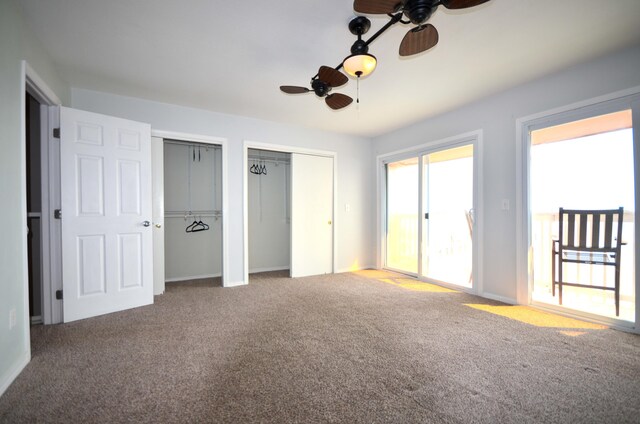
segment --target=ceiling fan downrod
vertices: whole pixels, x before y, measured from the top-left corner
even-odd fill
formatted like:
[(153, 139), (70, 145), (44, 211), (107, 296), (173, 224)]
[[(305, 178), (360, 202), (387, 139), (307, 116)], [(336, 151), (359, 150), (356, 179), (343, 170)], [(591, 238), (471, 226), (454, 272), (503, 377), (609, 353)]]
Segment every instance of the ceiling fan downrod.
[[(349, 22), (349, 30), (355, 35), (358, 35), (358, 40), (351, 46), (351, 54), (365, 54), (368, 50), (368, 45), (392, 26), (401, 21), (403, 14), (404, 13), (400, 12), (394, 15), (390, 15), (391, 19), (381, 28), (366, 41), (362, 39), (362, 34), (366, 33), (370, 27), (370, 20), (363, 16), (357, 16)], [(333, 69), (340, 70), (343, 66), (343, 62), (342, 62)], [(354, 32), (363, 29), (361, 28), (366, 28), (362, 33)]]

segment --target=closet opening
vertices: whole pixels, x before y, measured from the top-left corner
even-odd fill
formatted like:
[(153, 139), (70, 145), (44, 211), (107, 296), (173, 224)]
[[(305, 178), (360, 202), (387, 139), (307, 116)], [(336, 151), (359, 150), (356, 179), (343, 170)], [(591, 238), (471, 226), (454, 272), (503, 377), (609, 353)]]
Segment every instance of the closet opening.
[(27, 91), (25, 96), (26, 167), (27, 217), (28, 236), (27, 240), (29, 311), (30, 323), (34, 325), (43, 324), (43, 269), (42, 265), (43, 239), (42, 217), (43, 213), (42, 202), (41, 127), (41, 103)]
[(280, 272), (290, 277), (291, 261), (291, 153), (249, 148), (247, 158), (248, 246), (248, 264), (249, 274), (268, 272)]
[(162, 222), (154, 220), (154, 236), (163, 231), (164, 249), (164, 282), (182, 282), (198, 280), (203, 283), (212, 286), (222, 286), (223, 241), (222, 232), (222, 145), (191, 142), (169, 139), (163, 139), (164, 228), (158, 226)]

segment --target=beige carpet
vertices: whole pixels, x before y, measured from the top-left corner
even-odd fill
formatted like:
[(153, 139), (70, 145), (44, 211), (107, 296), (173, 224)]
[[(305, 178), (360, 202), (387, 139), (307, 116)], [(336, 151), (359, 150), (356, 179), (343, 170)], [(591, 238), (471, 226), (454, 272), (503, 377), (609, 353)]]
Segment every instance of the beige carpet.
[(442, 290), (382, 272), (371, 271), (295, 279), (286, 278), (281, 272), (254, 275), (249, 286), (221, 289), (209, 281), (168, 284), (166, 293), (151, 306), (67, 324), (32, 328), (33, 360), (0, 399), (0, 423), (58, 422), (63, 423), (171, 423), (175, 422), (356, 423), (606, 423), (640, 422), (640, 337), (518, 307), (511, 307), (459, 292)]

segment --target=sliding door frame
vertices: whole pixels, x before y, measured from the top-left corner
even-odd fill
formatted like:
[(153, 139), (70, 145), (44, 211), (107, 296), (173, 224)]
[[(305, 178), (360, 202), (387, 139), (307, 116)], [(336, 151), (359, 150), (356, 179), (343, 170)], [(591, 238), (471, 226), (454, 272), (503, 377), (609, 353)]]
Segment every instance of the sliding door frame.
[(640, 239), (640, 228), (637, 224), (640, 216), (640, 86), (618, 92), (521, 118), (516, 120), (516, 239), (517, 303), (532, 306), (570, 317), (575, 317), (629, 331), (640, 333), (640, 303), (637, 298), (640, 291), (640, 281), (638, 271), (640, 267), (640, 257), (636, 246), (635, 257), (635, 324), (620, 320), (575, 310), (560, 306), (537, 302), (532, 299), (533, 281), (530, 268), (531, 246), (530, 178), (530, 165), (531, 131), (628, 109), (632, 110), (633, 128), (639, 131), (633, 131), (634, 156), (635, 230), (635, 247)]
[[(377, 255), (376, 262), (377, 268), (401, 272), (418, 278), (422, 280), (454, 289), (476, 294), (483, 294), (482, 274), (483, 214), (482, 152), (483, 134), (482, 130), (475, 131), (443, 139), (380, 155), (376, 157), (377, 203), (378, 222), (376, 234)], [(472, 242), (472, 263), (473, 283), (471, 288), (464, 287), (454, 284), (438, 281), (429, 280), (423, 277), (422, 262), (422, 229), (424, 220), (420, 218), (424, 216), (423, 205), (423, 174), (422, 157), (427, 154), (462, 146), (473, 144), (473, 207), (475, 218)], [(417, 274), (386, 267), (387, 186), (386, 182), (386, 165), (392, 162), (417, 157), (419, 169), (418, 200), (419, 207), (418, 214), (418, 263)]]

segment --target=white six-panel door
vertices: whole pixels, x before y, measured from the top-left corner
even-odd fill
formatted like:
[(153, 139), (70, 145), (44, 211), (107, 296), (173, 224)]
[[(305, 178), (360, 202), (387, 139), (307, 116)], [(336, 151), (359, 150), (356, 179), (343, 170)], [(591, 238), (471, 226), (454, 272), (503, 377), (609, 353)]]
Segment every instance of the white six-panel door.
[(152, 239), (150, 125), (98, 114), (61, 107), (60, 113), (61, 135), (62, 238), (63, 268), (63, 308), (64, 322), (72, 321), (153, 303), (153, 274)]
[(313, 155), (293, 153), (291, 159), (291, 277), (297, 277), (333, 273), (333, 158)]

